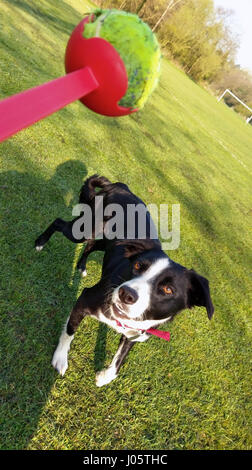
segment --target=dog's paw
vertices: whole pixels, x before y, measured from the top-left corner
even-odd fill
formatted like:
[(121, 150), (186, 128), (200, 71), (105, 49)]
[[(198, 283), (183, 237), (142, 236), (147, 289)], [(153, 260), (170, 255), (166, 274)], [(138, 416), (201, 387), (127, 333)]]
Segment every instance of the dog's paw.
[(85, 270), (83, 270), (80, 268), (78, 269), (81, 274), (81, 275), (83, 278), (87, 276), (87, 272), (85, 268)]
[(52, 366), (58, 371), (61, 376), (65, 376), (64, 375), (68, 367), (67, 353), (61, 350), (56, 349), (56, 350), (53, 356), (52, 362)]
[(42, 245), (35, 245), (36, 252), (37, 250), (39, 252), (40, 250), (41, 252), (44, 247), (43, 245)]
[(117, 377), (117, 375), (114, 368), (110, 367), (106, 368), (108, 369), (104, 369), (100, 371), (96, 374), (96, 385), (99, 387), (101, 387), (108, 384), (112, 381)]
[(38, 252), (42, 250), (43, 249), (46, 242), (46, 240), (42, 237), (44, 236), (39, 236), (35, 241), (35, 248)]

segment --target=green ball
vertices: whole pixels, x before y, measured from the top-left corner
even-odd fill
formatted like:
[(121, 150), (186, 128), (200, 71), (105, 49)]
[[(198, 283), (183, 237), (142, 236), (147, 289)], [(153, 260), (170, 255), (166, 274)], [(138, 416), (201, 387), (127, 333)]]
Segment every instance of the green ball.
[(114, 9), (97, 9), (91, 15), (92, 20), (85, 25), (83, 34), (85, 38), (100, 37), (106, 40), (116, 49), (123, 61), (127, 71), (128, 79), (128, 90), (119, 103), (123, 107), (142, 108), (155, 87), (157, 83), (159, 75), (161, 54), (158, 42), (148, 25), (141, 20), (137, 15)]

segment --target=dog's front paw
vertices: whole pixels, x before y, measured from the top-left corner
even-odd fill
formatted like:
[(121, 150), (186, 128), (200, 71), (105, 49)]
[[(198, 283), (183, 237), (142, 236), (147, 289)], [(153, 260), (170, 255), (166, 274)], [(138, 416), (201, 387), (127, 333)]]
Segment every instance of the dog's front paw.
[(112, 381), (117, 377), (117, 375), (114, 368), (109, 367), (109, 368), (101, 370), (96, 375), (96, 385), (99, 387), (106, 385)]
[(39, 252), (40, 250), (41, 252), (44, 246), (42, 245), (35, 245), (36, 252), (37, 250)]
[(68, 367), (67, 353), (61, 350), (56, 349), (56, 350), (53, 356), (52, 362), (52, 366), (58, 371), (61, 376), (65, 376), (64, 375)]
[(43, 249), (46, 242), (41, 235), (40, 237), (38, 237), (35, 241), (35, 248), (37, 251), (41, 251)]
[(86, 277), (87, 276), (87, 272), (86, 269), (83, 270), (80, 268), (78, 269), (81, 274), (82, 277)]
[(80, 259), (77, 264), (77, 268), (79, 272), (80, 272), (82, 277), (83, 277), (87, 276), (86, 265), (86, 264), (85, 260)]

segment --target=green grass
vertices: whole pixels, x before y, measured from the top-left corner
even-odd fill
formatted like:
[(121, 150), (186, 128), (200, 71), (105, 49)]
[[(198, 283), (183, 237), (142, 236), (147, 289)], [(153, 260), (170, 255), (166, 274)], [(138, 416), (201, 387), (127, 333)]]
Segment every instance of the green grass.
[[(251, 301), (249, 294), (252, 276), (250, 250), (252, 130), (241, 118), (194, 83), (167, 61), (163, 61), (162, 75), (159, 86), (143, 110), (135, 115), (116, 119), (96, 115), (77, 102), (0, 144), (0, 267), (1, 313), (0, 434), (0, 449), (251, 449)], [(115, 181), (123, 181), (147, 203), (179, 203), (181, 207), (181, 243), (179, 249), (168, 253), (174, 260), (196, 270), (209, 278), (216, 312), (210, 323), (203, 308), (183, 311), (169, 327), (172, 336), (170, 343), (154, 338), (142, 345), (136, 345), (116, 381), (101, 389), (95, 387), (95, 372), (109, 363), (117, 347), (119, 335), (91, 318), (81, 324), (71, 348), (68, 370), (64, 378), (59, 377), (50, 363), (62, 326), (83, 286), (93, 285), (98, 279), (101, 271), (102, 255), (95, 252), (88, 260), (88, 277), (81, 281), (75, 268), (79, 250), (58, 233), (39, 255), (33, 248), (34, 239), (58, 216), (70, 219), (72, 206), (77, 202), (79, 189), (84, 178), (96, 172)], [(87, 3), (80, 0), (43, 0), (39, 2), (11, 0), (2, 0), (0, 14), (0, 99), (62, 75), (66, 42), (73, 28), (88, 10)]]

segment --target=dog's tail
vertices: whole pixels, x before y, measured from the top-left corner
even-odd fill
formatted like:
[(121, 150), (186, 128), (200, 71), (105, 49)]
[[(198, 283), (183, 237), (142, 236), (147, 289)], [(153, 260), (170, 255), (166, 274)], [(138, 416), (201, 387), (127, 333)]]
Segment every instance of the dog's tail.
[(105, 177), (95, 174), (88, 178), (83, 185), (80, 191), (79, 202), (82, 203), (90, 203), (93, 198), (98, 194), (96, 190), (96, 188), (100, 188), (102, 189), (111, 184), (111, 182)]

